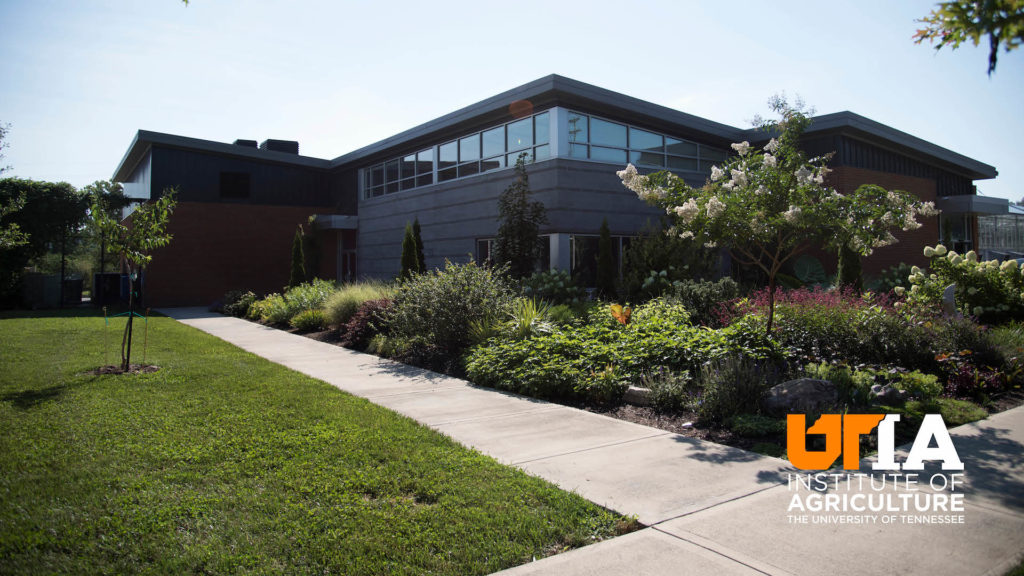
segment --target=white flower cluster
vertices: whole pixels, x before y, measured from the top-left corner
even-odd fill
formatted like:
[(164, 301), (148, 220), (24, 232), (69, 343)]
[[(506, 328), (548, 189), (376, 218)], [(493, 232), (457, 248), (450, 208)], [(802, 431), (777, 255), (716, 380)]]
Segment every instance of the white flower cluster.
[(779, 146), (779, 142), (775, 138), (771, 138), (769, 142), (765, 145), (764, 150), (770, 153), (775, 153)]
[(763, 164), (769, 167), (773, 168), (777, 166), (777, 158), (770, 153), (766, 153), (763, 157)]
[(622, 182), (624, 186), (636, 193), (641, 200), (660, 199), (666, 197), (667, 193), (664, 189), (652, 183), (649, 177), (640, 175), (634, 165), (628, 164), (626, 168), (616, 173)]
[(724, 177), (725, 172), (717, 166), (712, 166), (711, 173), (711, 182), (717, 181)]
[(744, 141), (740, 143), (735, 143), (731, 144), (732, 148), (737, 151), (740, 156), (745, 156), (749, 151), (751, 147), (748, 141)]
[(787, 222), (794, 223), (798, 220), (802, 213), (800, 206), (791, 205), (787, 211), (782, 215)]
[(726, 205), (716, 197), (712, 196), (708, 201), (706, 205), (707, 215), (709, 219), (713, 219), (725, 211)]
[(678, 206), (673, 209), (676, 215), (683, 224), (688, 224), (696, 217), (699, 212), (699, 207), (697, 204), (696, 200), (691, 198), (682, 205)]

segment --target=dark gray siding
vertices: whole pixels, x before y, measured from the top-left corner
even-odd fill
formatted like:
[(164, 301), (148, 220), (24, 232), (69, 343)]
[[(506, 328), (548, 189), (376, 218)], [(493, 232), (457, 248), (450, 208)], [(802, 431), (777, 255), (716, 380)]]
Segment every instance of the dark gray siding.
[[(161, 191), (167, 187), (177, 187), (179, 201), (200, 202), (226, 202), (277, 205), (304, 206), (330, 206), (334, 205), (329, 186), (330, 174), (325, 170), (284, 165), (180, 149), (154, 147), (151, 152), (153, 169), (152, 190)], [(248, 199), (222, 199), (220, 195), (220, 172), (239, 172), (249, 174), (250, 188)]]
[[(418, 217), (421, 225), (427, 268), (442, 267), (445, 259), (464, 263), (475, 252), (475, 239), (493, 237), (498, 229), (498, 197), (514, 180), (514, 171), (505, 170), (498, 172), (380, 197), (360, 200), (359, 213), (359, 274), (377, 277), (391, 277), (399, 272), (404, 225)], [(612, 235), (631, 235), (640, 231), (647, 222), (657, 222), (663, 212), (644, 203), (622, 185), (615, 173), (620, 167), (604, 164), (563, 159), (552, 159), (528, 167), (530, 185), (535, 199), (545, 203), (549, 221), (541, 233), (596, 234), (604, 218), (608, 219)]]

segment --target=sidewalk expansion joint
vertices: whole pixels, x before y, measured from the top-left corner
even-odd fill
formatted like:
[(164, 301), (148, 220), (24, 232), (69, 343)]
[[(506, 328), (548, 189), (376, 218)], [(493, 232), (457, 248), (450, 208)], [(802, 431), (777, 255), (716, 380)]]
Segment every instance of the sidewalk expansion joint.
[(648, 525), (650, 527), (655, 528), (663, 524), (685, 517), (690, 516), (740, 500), (747, 498), (778, 487), (785, 486), (785, 482), (762, 487), (755, 490), (738, 495), (728, 499), (712, 503), (712, 504), (655, 522)]
[[(721, 550), (693, 539), (690, 539), (659, 529), (656, 525), (648, 527), (660, 533), (703, 549), (716, 555), (746, 567), (754, 571), (767, 576), (778, 576), (787, 575), (792, 576), (789, 572), (772, 566), (773, 571), (767, 571), (757, 567), (748, 562), (727, 554)], [(729, 549), (723, 546), (723, 548)]]

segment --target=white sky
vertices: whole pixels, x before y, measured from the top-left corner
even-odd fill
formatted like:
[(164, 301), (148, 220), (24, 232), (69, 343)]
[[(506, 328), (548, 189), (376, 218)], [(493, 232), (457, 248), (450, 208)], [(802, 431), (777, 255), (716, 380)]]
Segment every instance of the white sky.
[(187, 7), (178, 0), (4, 0), (0, 5), (0, 122), (10, 124), (4, 163), (14, 168), (6, 174), (41, 180), (65, 180), (79, 186), (111, 176), (138, 128), (226, 142), (239, 138), (299, 140), (302, 154), (330, 159), (539, 77), (555, 73), (727, 124), (746, 128), (756, 113), (765, 114), (771, 94), (799, 95), (820, 113), (850, 110), (996, 167), (1000, 177), (976, 183), (983, 194), (1019, 200), (1024, 194), (1024, 49), (1001, 55), (993, 77), (986, 76), (987, 51), (971, 46), (939, 51), (912, 42), (916, 19), (928, 13), (934, 2), (874, 0), (814, 2), (710, 1), (631, 2), (586, 1), (467, 2), (192, 0)]

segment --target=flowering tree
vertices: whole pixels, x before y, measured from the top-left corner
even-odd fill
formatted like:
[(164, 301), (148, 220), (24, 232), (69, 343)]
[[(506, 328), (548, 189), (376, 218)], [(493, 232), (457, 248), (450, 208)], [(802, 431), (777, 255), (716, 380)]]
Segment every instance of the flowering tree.
[(916, 217), (937, 214), (931, 202), (922, 202), (907, 192), (886, 190), (880, 186), (864, 185), (851, 194), (843, 196), (825, 183), (830, 155), (809, 159), (799, 147), (799, 139), (811, 121), (799, 106), (790, 106), (783, 98), (775, 97), (769, 105), (782, 119), (762, 123), (762, 128), (775, 135), (760, 151), (745, 142), (731, 144), (736, 154), (721, 166), (712, 167), (710, 179), (700, 188), (692, 187), (668, 171), (642, 176), (631, 164), (618, 173), (624, 185), (638, 194), (641, 199), (663, 208), (675, 222), (669, 233), (703, 242), (706, 247), (722, 246), (740, 263), (755, 266), (767, 275), (769, 286), (768, 333), (773, 328), (776, 277), (783, 265), (796, 255), (814, 246), (836, 249), (844, 246), (865, 257), (876, 248), (896, 243), (892, 229), (912, 230), (920, 227)]

